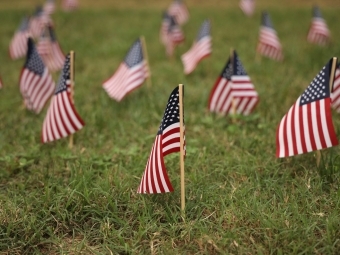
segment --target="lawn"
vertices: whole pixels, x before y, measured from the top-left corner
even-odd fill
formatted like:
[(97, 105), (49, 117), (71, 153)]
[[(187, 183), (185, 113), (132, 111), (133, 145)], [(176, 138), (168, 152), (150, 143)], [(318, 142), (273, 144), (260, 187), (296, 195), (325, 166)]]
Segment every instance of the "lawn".
[[(338, 146), (323, 150), (320, 167), (316, 166), (315, 152), (282, 159), (276, 159), (276, 130), (280, 120), (330, 58), (340, 56), (339, 12), (340, 6), (337, 0), (319, 1), (322, 13), (332, 34), (332, 43), (326, 47), (307, 44), (306, 37), (311, 19), (311, 4), (307, 1), (269, 1), (259, 0), (256, 12), (253, 17), (245, 17), (238, 7), (238, 1), (188, 1), (190, 20), (182, 27), (187, 40), (176, 49), (174, 60), (167, 59), (164, 47), (158, 42), (162, 11), (170, 3), (162, 1), (97, 1), (83, 0), (80, 10), (69, 13), (63, 12), (60, 8), (52, 15), (58, 40), (64, 52), (75, 50), (75, 107), (85, 122), (85, 127), (74, 135), (74, 146), (70, 150), (68, 138), (46, 144), (40, 144), (41, 130), (47, 107), (38, 115), (23, 109), (18, 80), (25, 59), (11, 60), (8, 55), (8, 45), (23, 16), (33, 12), (35, 5), (44, 1), (17, 0), (15, 4), (5, 1), (0, 1), (0, 73), (4, 86), (0, 91), (0, 254), (277, 254), (338, 254), (340, 250), (340, 162)], [(184, 84), (184, 106), (187, 154), (185, 160), (186, 208), (183, 218), (180, 209), (179, 153), (173, 153), (164, 159), (175, 192), (156, 195), (141, 195), (136, 193), (170, 93), (180, 83)], [(236, 50), (260, 97), (260, 101), (254, 112), (248, 116), (224, 117), (209, 113), (207, 103), (210, 91), (228, 58), (231, 47)], [(109, 98), (101, 84), (114, 73), (133, 41), (141, 35), (145, 37), (150, 63), (152, 86), (145, 84), (118, 103)], [(184, 75), (180, 56), (189, 49), (202, 22), (207, 18), (211, 20), (213, 52), (209, 58), (203, 60), (191, 75)], [(279, 62), (264, 58), (257, 61), (255, 55), (262, 9), (269, 12), (281, 42), (285, 59)], [(334, 111), (332, 115), (336, 133), (340, 136), (340, 115)], [(54, 73), (53, 77), (56, 81), (60, 73)]]

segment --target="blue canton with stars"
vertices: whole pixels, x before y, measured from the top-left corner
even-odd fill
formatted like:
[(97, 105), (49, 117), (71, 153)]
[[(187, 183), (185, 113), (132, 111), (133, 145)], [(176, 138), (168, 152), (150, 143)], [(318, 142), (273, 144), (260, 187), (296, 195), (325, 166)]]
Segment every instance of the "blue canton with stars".
[(30, 38), (29, 38), (27, 44), (28, 42), (28, 46), (26, 62), (24, 66), (26, 68), (32, 72), (40, 76), (42, 76), (45, 67), (42, 60), (39, 55), (34, 44), (33, 40)]
[(232, 67), (230, 60), (231, 59), (229, 59), (226, 65), (222, 71), (221, 76), (222, 77), (228, 80), (231, 80), (232, 72), (233, 72)]
[(69, 53), (66, 57), (65, 63), (62, 71), (59, 78), (55, 93), (56, 94), (66, 91), (68, 87), (67, 85), (67, 81), (70, 81), (70, 55)]
[(242, 76), (247, 75), (247, 74), (237, 54), (235, 50), (234, 53), (234, 59), (233, 74), (235, 75)]
[(202, 25), (197, 36), (196, 41), (198, 41), (203, 38), (210, 35), (210, 22), (209, 20), (205, 20)]
[(162, 134), (165, 129), (169, 126), (180, 121), (179, 116), (179, 87), (176, 87), (172, 92), (168, 100), (168, 102), (158, 131), (157, 135), (158, 135)]
[(262, 25), (266, 27), (274, 29), (274, 28), (269, 15), (267, 12), (263, 12), (262, 19)]
[(323, 99), (330, 97), (330, 90), (329, 86), (330, 72), (331, 60), (319, 73), (313, 80), (301, 96), (300, 102), (300, 106), (314, 102)]
[(124, 61), (129, 68), (130, 66), (130, 68), (138, 64), (143, 60), (143, 56), (142, 47), (140, 39), (137, 39), (134, 43), (129, 50), (129, 51), (126, 56)]

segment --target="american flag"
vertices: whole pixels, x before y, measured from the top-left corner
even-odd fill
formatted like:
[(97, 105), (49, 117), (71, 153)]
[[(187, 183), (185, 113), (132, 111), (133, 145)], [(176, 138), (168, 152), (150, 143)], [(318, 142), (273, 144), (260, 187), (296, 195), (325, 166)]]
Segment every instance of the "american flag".
[(182, 61), (184, 66), (184, 73), (187, 74), (191, 73), (196, 67), (199, 62), (204, 58), (210, 55), (212, 50), (211, 47), (210, 25), (210, 23), (208, 20), (205, 20), (202, 25), (200, 29), (197, 37), (191, 48), (191, 49), (181, 56)]
[(68, 11), (72, 11), (78, 8), (79, 7), (79, 3), (78, 0), (62, 0), (62, 6), (63, 10)]
[(179, 87), (176, 87), (172, 92), (169, 98), (161, 123), (156, 137), (142, 178), (137, 193), (146, 193), (150, 194), (159, 193), (172, 192), (173, 188), (166, 171), (164, 160), (165, 156), (171, 153), (180, 151), (180, 126), (179, 95)]
[(220, 76), (215, 83), (210, 95), (209, 100), (209, 111), (226, 114), (240, 114), (247, 115), (251, 113), (255, 107), (258, 102), (258, 95), (238, 56), (236, 52), (237, 51), (233, 51), (233, 55), (228, 61)]
[(9, 48), (9, 54), (12, 60), (13, 59), (17, 59), (25, 56), (27, 52), (27, 40), (30, 35), (29, 26), (29, 20), (26, 16), (22, 21), (20, 26), (18, 29), (15, 33), (10, 43)]
[(309, 152), (338, 145), (338, 140), (332, 123), (330, 89), (330, 84), (332, 63), (333, 59), (332, 58), (329, 62), (319, 73), (313, 80), (301, 96), (297, 100), (287, 113), (282, 119), (278, 127), (276, 137), (277, 150), (276, 151), (276, 156), (281, 158)]
[(52, 97), (50, 105), (43, 123), (42, 132), (42, 143), (45, 143), (60, 139), (74, 133), (79, 130), (85, 125), (83, 121), (77, 112), (74, 105), (72, 95), (72, 86), (70, 78), (70, 57), (69, 53), (66, 57), (65, 63), (56, 88), (54, 96)]
[(35, 47), (33, 40), (30, 37), (27, 42), (28, 46), (27, 55), (26, 61), (22, 70), (21, 73), (19, 82), (20, 86), (20, 90), (25, 102), (26, 108), (38, 114), (42, 109), (47, 101), (53, 93), (55, 86), (54, 82), (51, 75), (41, 59)]
[(244, 13), (248, 16), (249, 16), (253, 15), (255, 8), (255, 0), (240, 0), (239, 5), (239, 6)]
[(50, 15), (53, 14), (54, 10), (55, 12), (55, 0), (46, 0), (46, 1), (43, 7), (43, 11), (46, 15)]
[(168, 38), (168, 32), (170, 24), (170, 15), (165, 11), (163, 14), (161, 26), (160, 31), (160, 41), (165, 45), (166, 45)]
[(34, 38), (38, 38), (42, 33), (44, 29), (45, 22), (44, 17), (45, 15), (41, 6), (37, 6), (35, 11), (33, 15), (30, 19), (29, 24), (29, 29), (31, 33), (31, 34)]
[(282, 60), (283, 58), (282, 48), (279, 39), (275, 30), (274, 29), (268, 13), (267, 12), (263, 12), (262, 19), (262, 24), (260, 30), (259, 40), (257, 48), (257, 51), (264, 56), (277, 60)]
[(124, 97), (128, 93), (142, 85), (144, 81), (149, 75), (149, 71), (145, 60), (143, 55), (142, 44), (141, 40), (137, 39), (131, 47), (128, 52), (124, 60), (120, 65), (115, 73), (107, 80), (103, 84), (103, 88), (107, 91), (108, 95), (117, 101), (121, 101)]
[(166, 52), (168, 56), (172, 56), (176, 45), (177, 45), (183, 42), (185, 38), (183, 33), (181, 29), (174, 18), (174, 17), (169, 16), (170, 23), (168, 27), (167, 36), (167, 38), (165, 44), (166, 48)]
[(48, 32), (47, 28), (45, 28), (43, 32), (39, 37), (36, 47), (37, 47), (37, 50), (45, 65), (48, 66), (48, 60), (50, 56), (51, 48), (51, 41)]
[(308, 42), (321, 45), (324, 45), (328, 43), (330, 39), (330, 33), (327, 25), (325, 21), (322, 17), (320, 9), (316, 6), (313, 9), (313, 16), (309, 30), (307, 37)]
[(339, 114), (340, 112), (340, 65), (338, 65), (335, 74), (334, 84), (333, 87), (333, 91), (331, 94), (332, 108), (336, 110)]
[(189, 18), (189, 13), (187, 7), (183, 2), (182, 0), (174, 0), (170, 6), (169, 5), (168, 11), (169, 15), (174, 16), (178, 24), (182, 25), (183, 24), (187, 22)]

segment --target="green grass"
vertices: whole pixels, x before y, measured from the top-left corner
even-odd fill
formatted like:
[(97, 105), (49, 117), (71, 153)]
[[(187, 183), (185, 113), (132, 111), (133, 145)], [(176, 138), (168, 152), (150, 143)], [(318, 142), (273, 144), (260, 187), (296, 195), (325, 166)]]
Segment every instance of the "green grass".
[[(64, 51), (76, 50), (76, 72), (75, 105), (86, 124), (85, 128), (74, 135), (75, 143), (73, 150), (68, 148), (68, 139), (42, 145), (39, 139), (46, 108), (39, 116), (22, 109), (22, 99), (19, 92), (18, 79), (23, 60), (11, 61), (7, 54), (9, 42), (22, 17), (31, 11), (26, 9), (0, 10), (0, 73), (5, 87), (0, 92), (0, 254), (338, 254), (340, 249), (340, 171), (339, 147), (323, 150), (321, 166), (317, 168), (314, 153), (283, 159), (275, 159), (275, 132), (280, 120), (326, 62), (333, 56), (340, 56), (339, 6), (324, 8), (323, 12), (332, 33), (332, 45), (324, 48), (305, 43), (311, 11), (309, 6), (294, 8), (268, 8), (284, 49), (285, 59), (282, 64), (265, 58), (255, 63), (255, 50), (258, 37), (260, 10), (251, 18), (245, 18), (238, 8), (203, 7), (190, 5), (190, 21), (183, 27), (187, 40), (177, 49), (175, 61), (171, 62), (166, 59), (164, 50), (158, 39), (161, 13), (160, 9), (132, 8), (82, 9), (73, 13), (56, 12), (53, 16), (57, 36)], [(181, 218), (180, 201), (179, 154), (166, 156), (166, 167), (175, 190), (172, 194), (150, 195), (138, 195), (136, 192), (170, 92), (179, 82), (185, 85), (185, 111), (187, 154), (185, 162), (186, 180), (186, 209), (185, 222)], [(226, 61), (231, 47), (236, 49), (260, 96), (260, 102), (254, 113), (248, 117), (239, 117), (234, 124), (229, 117), (223, 118), (208, 113), (206, 107), (210, 90)], [(146, 39), (152, 75), (152, 87), (143, 86), (118, 103), (108, 97), (101, 85), (116, 69), (134, 40), (142, 34)], [(213, 53), (211, 57), (203, 60), (191, 75), (184, 76), (180, 57), (191, 45), (201, 23), (206, 17), (212, 21)], [(340, 116), (334, 112), (333, 119), (336, 131), (340, 134)]]

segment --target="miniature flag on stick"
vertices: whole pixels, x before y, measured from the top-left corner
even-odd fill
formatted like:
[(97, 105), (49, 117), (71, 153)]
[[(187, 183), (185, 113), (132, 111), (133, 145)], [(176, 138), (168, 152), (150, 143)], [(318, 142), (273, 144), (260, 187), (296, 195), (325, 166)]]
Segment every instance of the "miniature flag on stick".
[(172, 192), (173, 188), (167, 174), (164, 162), (164, 157), (169, 154), (175, 152), (180, 152), (182, 180), (183, 184), (181, 193), (184, 194), (184, 166), (183, 162), (185, 153), (184, 140), (183, 102), (182, 95), (183, 97), (183, 87), (181, 84), (173, 90), (170, 96), (157, 134), (139, 187), (137, 193), (150, 194)]
[(255, 8), (255, 0), (240, 0), (239, 5), (239, 6), (244, 13), (245, 14), (248, 16), (252, 16), (254, 12)]
[(29, 110), (33, 111), (38, 114), (42, 109), (46, 103), (53, 93), (55, 88), (55, 84), (50, 73), (40, 57), (35, 47), (33, 40), (30, 37), (27, 42), (28, 46), (27, 56), (26, 61), (20, 75), (20, 81), (19, 81), (21, 93), (25, 101), (25, 105)]
[(22, 21), (20, 26), (16, 32), (15, 33), (10, 43), (9, 48), (9, 54), (12, 60), (17, 59), (23, 57), (27, 54), (27, 40), (30, 36), (29, 25), (29, 20), (26, 16)]
[(67, 54), (65, 62), (62, 72), (60, 76), (54, 96), (52, 97), (50, 105), (43, 123), (42, 132), (42, 143), (45, 143), (54, 141), (72, 134), (81, 129), (85, 125), (84, 122), (76, 111), (73, 100), (73, 84), (74, 82), (71, 77), (73, 67), (73, 63), (71, 67), (71, 54)]
[(110, 97), (114, 99), (119, 102), (123, 99), (125, 95), (142, 85), (145, 80), (149, 75), (148, 64), (143, 55), (143, 51), (141, 39), (137, 39), (131, 47), (128, 52), (124, 60), (120, 65), (114, 75), (107, 80), (103, 83), (103, 87)]
[(268, 13), (267, 12), (263, 12), (262, 19), (262, 24), (260, 30), (259, 40), (257, 48), (257, 52), (266, 57), (271, 58), (275, 60), (283, 60), (283, 57), (282, 48), (278, 37), (276, 31), (275, 31)]
[(331, 93), (332, 108), (336, 110), (336, 112), (340, 113), (340, 65), (338, 65), (335, 74), (335, 76), (333, 89), (333, 93)]
[(189, 18), (189, 13), (187, 7), (182, 0), (174, 0), (170, 6), (169, 5), (168, 11), (169, 15), (175, 17), (176, 21), (179, 25), (181, 25), (187, 22)]
[(255, 89), (240, 60), (235, 50), (231, 50), (231, 55), (229, 59), (220, 76), (217, 80), (210, 94), (208, 107), (211, 112), (226, 114), (234, 114), (236, 113), (246, 115), (250, 114), (253, 110), (259, 101), (258, 94)]
[(308, 42), (320, 45), (326, 45), (330, 40), (330, 33), (327, 25), (325, 21), (322, 17), (322, 15), (320, 9), (316, 5), (313, 9), (313, 16), (309, 30), (307, 37)]
[(169, 18), (170, 22), (168, 28), (165, 42), (166, 50), (167, 55), (171, 57), (172, 55), (173, 57), (175, 47), (184, 41), (185, 38), (183, 33), (181, 29), (174, 18), (175, 17), (170, 16)]
[(331, 97), (330, 97), (333, 86), (334, 78), (334, 74), (337, 62), (337, 58), (332, 58), (323, 68), (310, 84), (301, 96), (297, 100), (287, 113), (282, 119), (278, 127), (276, 137), (276, 156), (280, 158), (309, 152), (338, 145), (338, 140), (333, 125), (331, 111)]
[(205, 20), (202, 25), (200, 29), (197, 37), (190, 50), (183, 54), (181, 58), (184, 66), (184, 72), (185, 74), (189, 74), (195, 69), (197, 65), (203, 58), (208, 57), (211, 53), (211, 49), (210, 22), (209, 20)]

